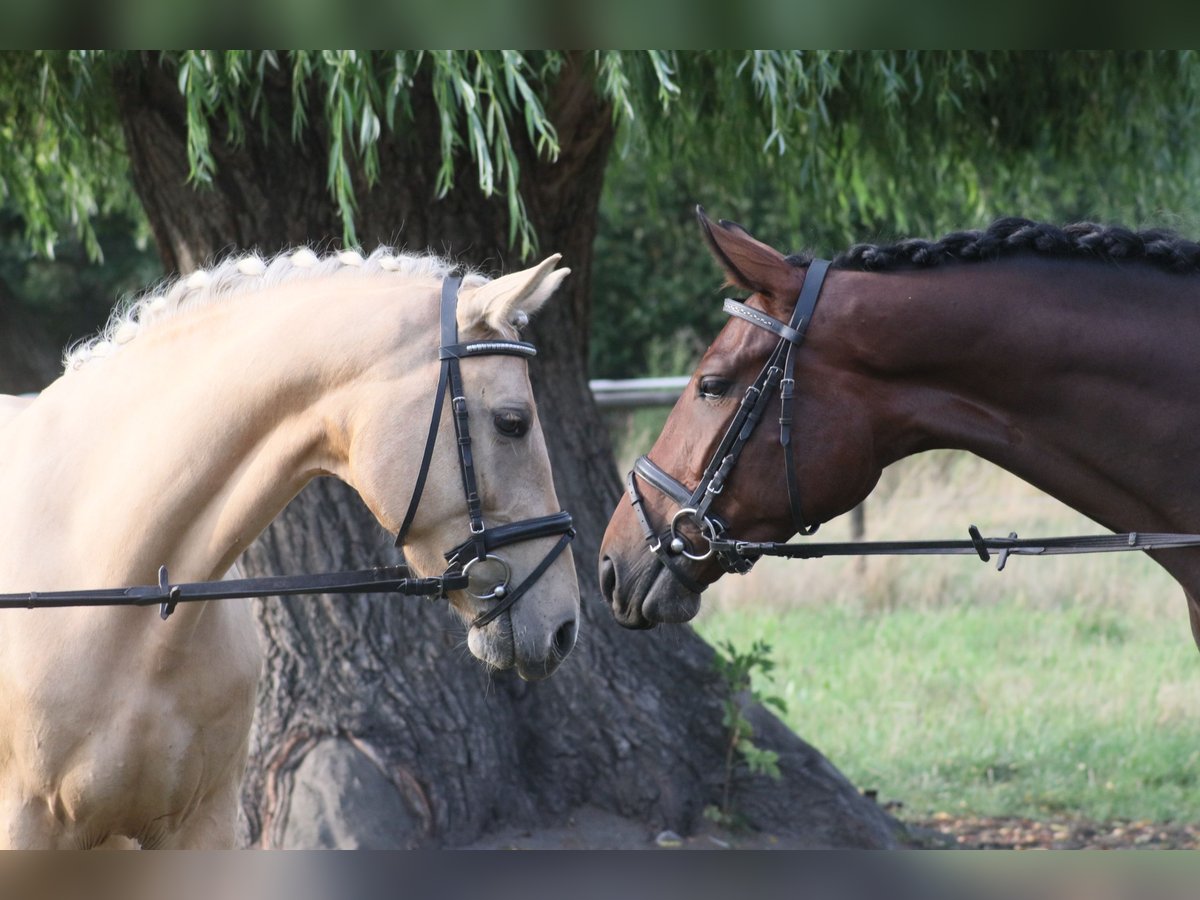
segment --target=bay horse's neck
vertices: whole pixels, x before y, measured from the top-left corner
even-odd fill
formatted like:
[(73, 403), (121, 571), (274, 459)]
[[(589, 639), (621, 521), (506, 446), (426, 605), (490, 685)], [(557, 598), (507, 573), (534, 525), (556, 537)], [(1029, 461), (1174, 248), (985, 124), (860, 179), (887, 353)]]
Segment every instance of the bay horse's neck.
[[(108, 358), (94, 359), (49, 387), (22, 417), (12, 451), (23, 456), (6, 470), (20, 475), (30, 487), (0, 483), (19, 511), (21, 503), (36, 503), (44, 514), (25, 520), (47, 522), (52, 535), (8, 534), (13, 546), (50, 552), (48, 565), (13, 589), (95, 587), (147, 582), (164, 562), (175, 581), (218, 578), (309, 479), (319, 474), (345, 475), (344, 423), (363, 372), (399, 343), (397, 304), (366, 279), (333, 297), (329, 285), (299, 283), (187, 313), (136, 338)], [(37, 479), (54, 480), (55, 490), (36, 493)], [(414, 349), (425, 335), (413, 334)]]
[(879, 467), (921, 450), (944, 447), (968, 450), (1002, 466), (1105, 525), (1120, 530), (1200, 530), (1200, 483), (1195, 465), (1200, 449), (1200, 370), (1195, 361), (1200, 341), (1200, 278), (1169, 274), (1148, 266), (1019, 258), (1013, 260), (888, 273), (837, 272), (836, 300), (825, 313), (833, 325), (825, 339), (816, 323), (810, 334), (859, 374), (856, 391), (871, 413)]

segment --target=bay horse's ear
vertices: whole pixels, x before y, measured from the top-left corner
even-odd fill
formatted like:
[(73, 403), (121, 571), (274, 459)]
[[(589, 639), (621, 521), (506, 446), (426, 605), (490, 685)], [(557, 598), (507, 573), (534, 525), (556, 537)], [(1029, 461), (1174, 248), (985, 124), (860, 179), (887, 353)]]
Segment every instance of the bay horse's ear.
[(780, 252), (750, 235), (741, 225), (725, 220), (714, 223), (701, 207), (697, 205), (696, 212), (708, 249), (725, 271), (730, 284), (752, 292), (759, 292), (781, 299), (792, 296), (795, 269)]
[(483, 324), (490, 330), (501, 332), (514, 327), (518, 329), (548, 300), (571, 270), (567, 268), (554, 269), (562, 254), (554, 254), (534, 267), (497, 278), (472, 290), (464, 288), (460, 295), (457, 316), (460, 329), (465, 331), (474, 325)]

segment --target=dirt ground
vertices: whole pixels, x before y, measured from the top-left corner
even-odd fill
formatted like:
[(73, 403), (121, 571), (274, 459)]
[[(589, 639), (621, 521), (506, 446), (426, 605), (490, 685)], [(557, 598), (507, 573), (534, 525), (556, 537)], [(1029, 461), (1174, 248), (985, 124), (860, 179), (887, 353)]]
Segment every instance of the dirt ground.
[(944, 813), (932, 818), (908, 823), (919, 846), (970, 849), (1200, 849), (1200, 826), (1140, 821), (1093, 822), (1068, 819), (1034, 820), (1018, 818), (955, 817)]
[[(910, 830), (911, 848), (918, 849), (1200, 849), (1200, 826), (1131, 821), (1095, 822), (1065, 819), (1039, 821), (1017, 818), (957, 817), (941, 814), (927, 819), (904, 821)], [(801, 849), (800, 845), (786, 837), (760, 833), (729, 832), (709, 825), (699, 833), (683, 837), (670, 832), (662, 832), (602, 810), (581, 808), (556, 827), (499, 833), (472, 845), (467, 849), (662, 849), (709, 850), (732, 849)]]
[(737, 836), (715, 829), (686, 837), (662, 831), (606, 811), (592, 808), (582, 808), (569, 815), (561, 824), (538, 829), (501, 832), (490, 836), (466, 849), (756, 849), (783, 845), (771, 836), (759, 834)]

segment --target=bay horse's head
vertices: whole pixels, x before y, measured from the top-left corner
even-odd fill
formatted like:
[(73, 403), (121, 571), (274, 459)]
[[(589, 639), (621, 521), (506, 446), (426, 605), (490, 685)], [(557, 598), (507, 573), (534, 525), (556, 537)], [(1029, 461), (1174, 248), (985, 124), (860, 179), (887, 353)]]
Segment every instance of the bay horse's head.
[(461, 280), (451, 275), (430, 284), (433, 303), (395, 306), (404, 320), (385, 326), (396, 338), (379, 359), (354, 404), (347, 435), (349, 479), (381, 522), (393, 532), (414, 570), (425, 577), (445, 573), (467, 581), (465, 587), (448, 591), (450, 604), (468, 625), (468, 647), (474, 655), (498, 669), (515, 667), (522, 677), (533, 680), (550, 674), (575, 645), (580, 595), (568, 542), (574, 534), (570, 516), (560, 509), (526, 364), (537, 349), (519, 340), (519, 331), (556, 290), (569, 269), (556, 269), (557, 255), (532, 268), (487, 282), (475, 275)]
[(689, 620), (698, 613), (701, 592), (725, 572), (746, 571), (748, 562), (710, 552), (709, 539), (719, 534), (749, 541), (782, 541), (852, 507), (870, 492), (881, 472), (873, 458), (871, 425), (844, 338), (830, 328), (832, 291), (826, 287), (812, 317), (822, 274), (804, 260), (783, 255), (731, 222), (713, 223), (700, 209), (698, 216), (708, 248), (726, 272), (729, 285), (750, 296), (725, 306), (732, 317), (707, 350), (649, 454), (641, 459), (627, 480), (627, 494), (614, 513), (601, 546), (600, 583), (618, 621), (631, 629)]

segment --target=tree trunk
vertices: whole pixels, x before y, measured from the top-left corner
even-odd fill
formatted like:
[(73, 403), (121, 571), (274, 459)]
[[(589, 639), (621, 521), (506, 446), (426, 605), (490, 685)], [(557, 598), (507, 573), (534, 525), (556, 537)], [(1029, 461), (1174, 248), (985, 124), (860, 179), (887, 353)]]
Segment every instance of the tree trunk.
[[(587, 57), (581, 55), (562, 72), (545, 105), (558, 130), (563, 155), (550, 164), (522, 145), (522, 188), (543, 252), (561, 251), (574, 273), (531, 330), (540, 350), (532, 372), (561, 502), (575, 517), (580, 535), (574, 544), (583, 602), (580, 642), (571, 659), (548, 681), (530, 685), (507, 673), (487, 674), (463, 649), (463, 629), (443, 605), (410, 600), (314, 598), (264, 602), (257, 608), (267, 659), (243, 800), (247, 843), (267, 847), (404, 847), (465, 845), (501, 829), (540, 827), (588, 805), (643, 823), (647, 836), (664, 827), (686, 834), (701, 825), (704, 807), (719, 801), (726, 772), (721, 683), (712, 666), (713, 651), (686, 625), (632, 633), (617, 628), (599, 593), (595, 561), (607, 518), (621, 495), (608, 437), (586, 384), (591, 249), (604, 170), (613, 137), (611, 110), (594, 93)], [(319, 133), (297, 146), (288, 139), (290, 88), (285, 82), (266, 86), (273, 123), (265, 145), (253, 128), (240, 148), (213, 143), (218, 169), (212, 191), (185, 186), (184, 117), (172, 74), (153, 62), (122, 71), (115, 83), (137, 184), (167, 266), (183, 270), (227, 247), (276, 249), (341, 233), (324, 185), (325, 162)], [(428, 84), (417, 83), (411, 97), (414, 120), (382, 140), (380, 184), (359, 196), (359, 231), (365, 245), (399, 240), (409, 249), (448, 250), (466, 262), (510, 270), (520, 262), (508, 248), (504, 200), (482, 198), (465, 163), (448, 198), (435, 200), (438, 118)], [(893, 845), (896, 823), (857, 792), (823, 757), (763, 709), (755, 708), (756, 743), (779, 752), (783, 781), (740, 777), (737, 784), (737, 807), (751, 826), (791, 837), (799, 845), (874, 847)], [(348, 488), (325, 479), (305, 490), (243, 557), (243, 570), (255, 574), (354, 568), (393, 561), (391, 541)]]

